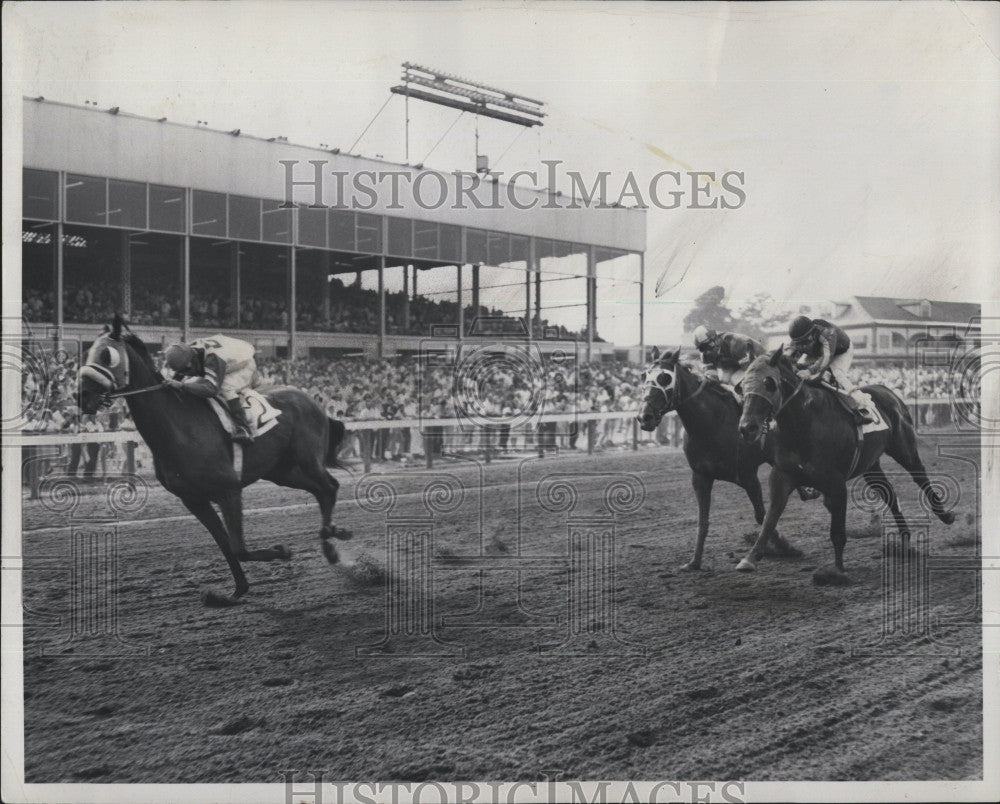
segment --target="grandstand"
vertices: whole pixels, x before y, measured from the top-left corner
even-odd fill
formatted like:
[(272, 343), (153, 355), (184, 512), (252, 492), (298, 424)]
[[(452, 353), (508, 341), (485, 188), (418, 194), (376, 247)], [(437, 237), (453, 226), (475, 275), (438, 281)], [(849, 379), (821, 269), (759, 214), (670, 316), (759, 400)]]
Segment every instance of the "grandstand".
[(584, 359), (638, 357), (643, 339), (642, 304), (646, 222), (644, 209), (557, 203), (557, 193), (484, 181), (473, 195), (537, 202), (530, 212), (503, 204), (422, 206), (412, 181), (399, 181), (398, 191), (367, 199), (354, 193), (331, 202), (326, 194), (318, 207), (313, 164), (321, 164), (327, 192), (335, 189), (337, 173), (351, 189), (359, 177), (389, 172), (453, 183), (455, 175), (289, 143), (282, 137), (265, 138), (132, 115), (117, 108), (106, 110), (25, 98), (24, 113), (22, 313), (30, 325), (87, 343), (116, 310), (122, 311), (155, 344), (222, 330), (254, 342), (261, 354), (293, 358), (361, 353), (372, 358), (415, 353), (425, 338), (486, 342), (499, 336), (536, 342), (543, 353), (568, 340)]

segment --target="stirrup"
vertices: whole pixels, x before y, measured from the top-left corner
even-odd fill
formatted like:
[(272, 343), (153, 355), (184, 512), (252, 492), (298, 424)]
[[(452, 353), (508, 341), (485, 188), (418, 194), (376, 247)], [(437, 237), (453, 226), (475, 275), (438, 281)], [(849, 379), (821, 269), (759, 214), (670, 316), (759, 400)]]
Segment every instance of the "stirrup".
[(254, 438), (251, 432), (247, 429), (237, 424), (235, 427), (235, 431), (232, 437), (232, 441), (243, 444), (250, 444), (254, 442)]

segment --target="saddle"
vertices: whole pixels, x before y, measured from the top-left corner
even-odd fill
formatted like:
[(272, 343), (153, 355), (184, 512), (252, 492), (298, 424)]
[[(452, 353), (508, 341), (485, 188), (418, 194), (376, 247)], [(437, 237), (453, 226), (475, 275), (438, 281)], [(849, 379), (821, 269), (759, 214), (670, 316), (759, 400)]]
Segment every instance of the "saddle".
[[(261, 436), (277, 426), (281, 411), (273, 406), (263, 394), (253, 389), (246, 389), (238, 395), (254, 438)], [(216, 397), (211, 397), (209, 401), (221, 424), (231, 439), (235, 432), (235, 426), (229, 413), (222, 401)]]

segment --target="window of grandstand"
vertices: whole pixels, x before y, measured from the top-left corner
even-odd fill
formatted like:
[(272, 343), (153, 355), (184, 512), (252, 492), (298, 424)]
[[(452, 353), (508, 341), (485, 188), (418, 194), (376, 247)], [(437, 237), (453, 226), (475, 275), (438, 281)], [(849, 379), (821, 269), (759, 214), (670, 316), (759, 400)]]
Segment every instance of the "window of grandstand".
[(192, 194), (192, 233), (198, 235), (221, 237), (227, 237), (227, 199), (225, 194), (195, 190)]
[(103, 178), (67, 173), (65, 182), (66, 200), (65, 220), (90, 225), (107, 225), (107, 180)]
[(867, 351), (868, 347), (868, 334), (853, 333), (849, 333), (855, 351)]
[(183, 239), (178, 236), (144, 232), (129, 234), (131, 272), (131, 320), (132, 324), (177, 326), (181, 323), (182, 307), (181, 281), (183, 269)]
[(256, 198), (234, 195), (228, 195), (228, 237), (235, 239), (260, 241), (261, 237), (261, 201)]
[(353, 211), (334, 209), (327, 210), (328, 224), (328, 242), (330, 248), (347, 252), (355, 252), (355, 215)]
[(530, 278), (528, 274), (528, 239), (524, 237), (470, 229), (467, 234), (467, 248), (473, 265), (463, 270), (463, 297), (465, 330), (467, 335), (527, 335), (526, 322)]
[(382, 250), (382, 216), (358, 212), (355, 219), (356, 251), (373, 254), (379, 254)]
[(249, 329), (273, 329), (288, 330), (288, 306), (289, 248), (245, 243), (239, 246), (239, 267), (237, 327)]
[(116, 227), (142, 230), (147, 228), (147, 185), (143, 183), (116, 180), (112, 179), (108, 183), (108, 225)]
[(22, 214), (25, 219), (53, 221), (58, 220), (58, 176), (57, 172), (28, 169), (23, 169), (22, 198)]
[(128, 240), (128, 232), (103, 228), (66, 225), (64, 229), (67, 246), (72, 242), (77, 245), (64, 249), (63, 263), (64, 267), (64, 321), (72, 323), (100, 323), (108, 321), (116, 311), (123, 309), (122, 288), (123, 261)]
[(149, 228), (154, 230), (181, 233), (185, 232), (186, 203), (185, 198), (185, 192), (183, 188), (152, 184), (149, 187)]
[(298, 209), (298, 243), (305, 246), (314, 246), (320, 248), (327, 248), (327, 210), (310, 208), (306, 205), (300, 205)]
[(263, 224), (263, 232), (262, 239), (267, 242), (274, 243), (292, 243), (292, 209), (283, 207), (281, 202), (264, 200), (262, 204)]

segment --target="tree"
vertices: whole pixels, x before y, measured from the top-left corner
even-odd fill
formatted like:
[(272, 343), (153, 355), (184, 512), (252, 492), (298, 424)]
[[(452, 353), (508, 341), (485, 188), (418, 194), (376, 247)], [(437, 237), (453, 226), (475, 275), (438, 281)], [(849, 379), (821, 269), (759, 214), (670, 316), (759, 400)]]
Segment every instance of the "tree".
[(721, 331), (731, 328), (734, 322), (731, 310), (724, 304), (725, 290), (723, 286), (715, 286), (700, 295), (695, 301), (694, 306), (684, 319), (684, 325), (685, 331), (693, 331), (697, 326), (702, 325)]
[(788, 322), (792, 316), (791, 310), (775, 302), (773, 298), (766, 292), (762, 292), (755, 295), (741, 307), (738, 314), (739, 319), (736, 325), (741, 333), (762, 341), (765, 339), (765, 333), (780, 327)]

